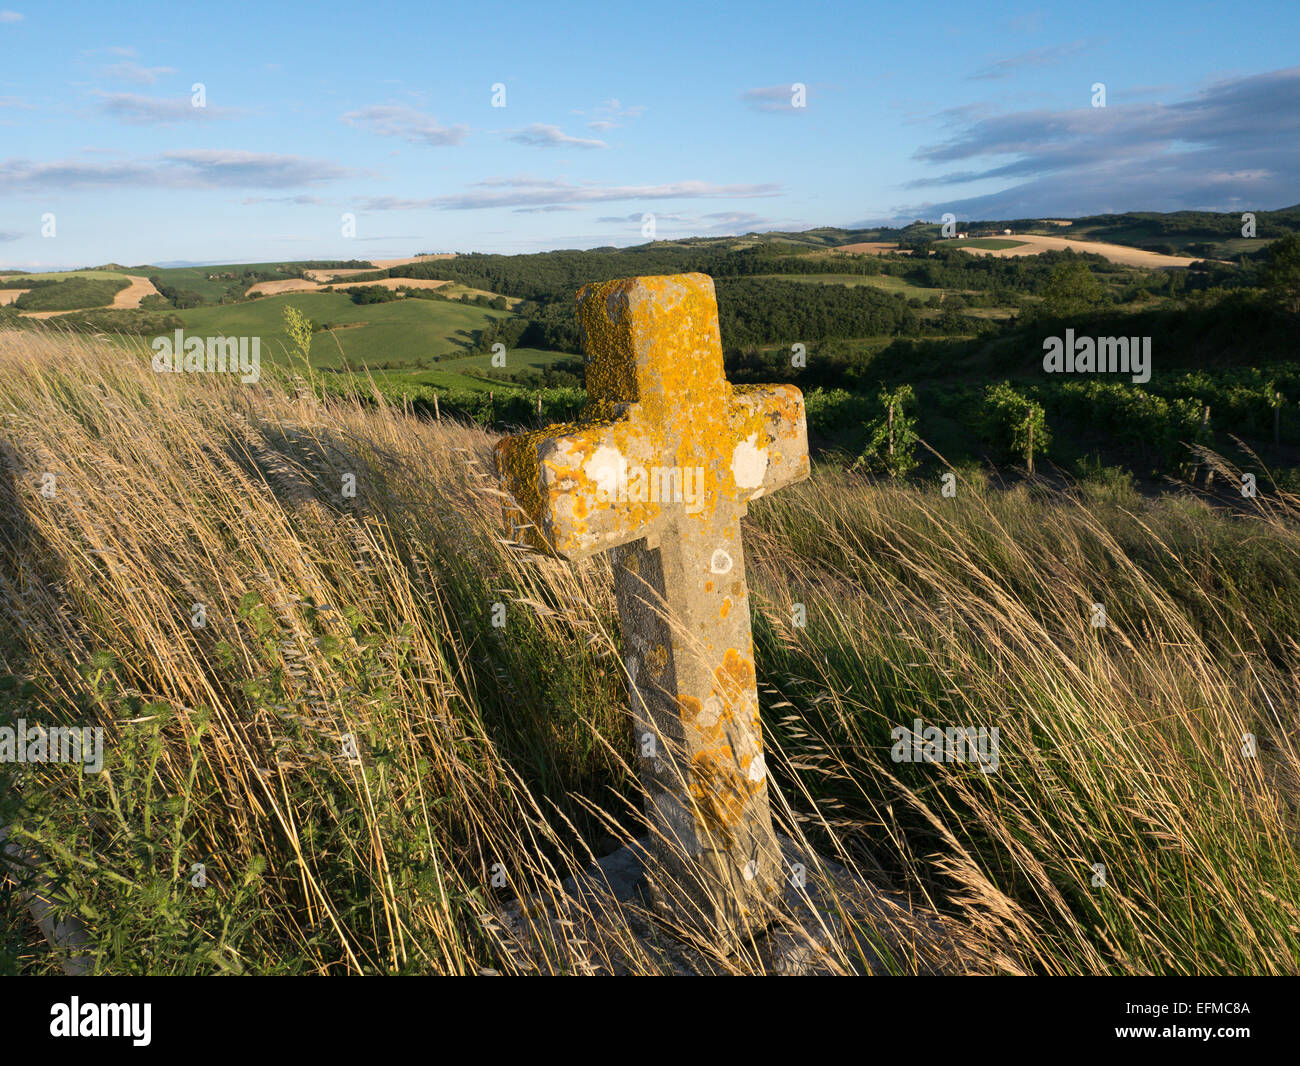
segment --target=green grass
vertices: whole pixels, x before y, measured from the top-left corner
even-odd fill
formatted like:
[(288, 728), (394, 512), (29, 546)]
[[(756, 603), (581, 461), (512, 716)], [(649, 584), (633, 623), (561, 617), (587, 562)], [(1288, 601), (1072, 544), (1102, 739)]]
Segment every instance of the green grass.
[(836, 284), (852, 287), (860, 287), (864, 286), (921, 298), (943, 294), (947, 290), (918, 285), (905, 278), (887, 274), (871, 275), (841, 274), (775, 274), (755, 276), (778, 280), (812, 284)]
[[(21, 844), (38, 851), (59, 911), (81, 917), (96, 973), (571, 973), (619, 959), (633, 972), (659, 972), (597, 898), (523, 940), (485, 920), (513, 898), (555, 899), (563, 877), (643, 831), (621, 643), (608, 555), (570, 562), (517, 550), (492, 473), (492, 433), (383, 406), (292, 395), (208, 375), (160, 375), (89, 340), (28, 331), (0, 333), (0, 407), (14, 461), (0, 513), (0, 719), (102, 726), (107, 773), (86, 776), (54, 764), (29, 764), (21, 795), (8, 787), (16, 767), (0, 763), (0, 809)], [(754, 503), (743, 525), (758, 695), (780, 832), (936, 915), (954, 935), (954, 965), (967, 972), (1057, 974), (1294, 974), (1300, 967), (1300, 752), (1300, 498), (1264, 492), (1241, 518), (1186, 497), (1144, 500), (1100, 465), (1069, 493), (1035, 483), (997, 491), (984, 471), (958, 468), (952, 499), (934, 483), (874, 483), (822, 462), (807, 480)], [(891, 728), (925, 725), (998, 728), (1000, 769), (985, 775), (968, 763), (899, 763), (891, 757)], [(0, 893), (0, 966), (33, 974), (48, 969), (13, 896)], [(853, 964), (853, 940), (834, 935), (829, 965)], [(44, 498), (38, 476), (57, 456), (58, 494)], [(724, 965), (735, 973), (765, 971), (749, 950)], [(206, 865), (210, 889), (191, 890), (192, 863)], [(193, 603), (208, 605), (204, 627), (191, 625)], [(1089, 620), (1096, 601), (1107, 608), (1104, 628)]]
[(459, 372), (435, 369), (423, 370), (405, 371), (376, 371), (372, 372), (384, 395), (395, 398), (405, 393), (409, 395), (424, 395), (424, 390), (447, 391), (463, 390), (478, 393), (513, 391), (516, 387), (512, 383)]
[(403, 299), (380, 304), (357, 305), (344, 293), (284, 293), (243, 303), (197, 308), (178, 312), (186, 331), (202, 335), (261, 336), (263, 359), (282, 359), (288, 339), (283, 324), (284, 307), (295, 306), (316, 323), (334, 323), (336, 329), (315, 333), (312, 346), (312, 364), (317, 367), (364, 366), (412, 364), (463, 350), (472, 334), (494, 318), (507, 317), (507, 313), (451, 301)]
[(512, 348), (506, 352), (506, 366), (499, 368), (493, 368), (491, 352), (439, 360), (436, 369), (443, 372), (466, 373), (478, 373), (491, 369), (501, 369), (508, 373), (520, 370), (526, 367), (542, 368), (559, 361), (580, 358), (571, 353), (559, 352), (527, 348)]
[(970, 238), (966, 239), (944, 242), (945, 247), (971, 247), (989, 250), (1000, 250), (1024, 246), (1026, 242), (1000, 238)]
[(142, 267), (139, 273), (147, 277), (157, 277), (167, 286), (194, 292), (206, 300), (216, 301), (222, 298), (234, 283), (234, 278), (215, 277), (210, 279), (209, 275), (233, 274), (237, 276), (247, 270), (274, 272), (278, 278), (286, 279), (297, 275), (279, 268), (294, 265), (285, 261), (267, 263), (227, 264), (172, 268)]
[(485, 372), (495, 368), (510, 373), (529, 368), (541, 369), (558, 361), (579, 358), (569, 353), (522, 348), (508, 350), (506, 367), (493, 368), (490, 353), (448, 358), (438, 361), (432, 368), (374, 372), (374, 376), (383, 386), (386, 395), (395, 396), (403, 389), (417, 390), (423, 387), (442, 390), (467, 390), (475, 392), (501, 392), (531, 387), (487, 376)]

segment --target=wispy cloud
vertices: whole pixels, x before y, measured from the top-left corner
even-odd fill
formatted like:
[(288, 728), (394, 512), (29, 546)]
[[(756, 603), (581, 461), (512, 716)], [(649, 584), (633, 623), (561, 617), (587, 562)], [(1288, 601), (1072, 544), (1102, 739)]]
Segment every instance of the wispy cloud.
[(793, 113), (805, 110), (794, 106), (795, 86), (791, 83), (745, 90), (741, 94), (741, 99), (754, 110), (765, 112), (776, 112)]
[(330, 202), (315, 196), (304, 194), (291, 196), (269, 197), (246, 197), (240, 200), (242, 205), (252, 205), (268, 203), (279, 203), (299, 205), (324, 206)]
[(115, 80), (131, 82), (137, 84), (154, 84), (160, 77), (176, 73), (176, 68), (163, 66), (155, 67), (144, 67), (130, 60), (124, 60), (106, 67), (103, 72), (105, 76)]
[(783, 189), (778, 185), (717, 185), (705, 182), (691, 181), (645, 186), (574, 185), (567, 182), (523, 177), (491, 179), (476, 183), (469, 192), (456, 195), (423, 198), (373, 197), (360, 202), (358, 209), (372, 211), (437, 209), (444, 210), (473, 210), (493, 208), (511, 208), (517, 213), (539, 213), (580, 209), (583, 205), (613, 201), (677, 199), (744, 198), (777, 196)]
[(584, 204), (614, 201), (637, 201), (671, 199), (743, 198), (776, 196), (783, 190), (777, 184), (745, 184), (723, 185), (700, 181), (687, 181), (650, 185), (603, 185), (592, 183), (576, 185), (567, 182), (528, 178), (491, 179), (475, 184), (470, 191), (456, 195), (433, 198), (430, 205), (447, 210), (473, 210), (500, 207), (538, 207), (562, 204)]
[[(924, 147), (915, 156), (923, 162), (966, 165), (946, 173), (912, 182), (911, 189), (996, 179), (1016, 182), (1006, 190), (973, 198), (923, 206), (934, 213), (950, 209), (963, 217), (1000, 218), (1069, 216), (1142, 207), (1151, 210), (1205, 209), (1231, 210), (1294, 204), (1300, 197), (1295, 177), (1300, 171), (1300, 67), (1215, 83), (1189, 99), (1172, 104), (1136, 103), (1120, 108), (1082, 108), (1064, 111), (1036, 110), (975, 119), (959, 126), (947, 140)], [(898, 214), (915, 216), (916, 206), (903, 206)]]
[(533, 124), (513, 132), (506, 138), (514, 142), (535, 147), (574, 147), (588, 149), (603, 149), (608, 147), (606, 142), (596, 139), (587, 139), (575, 137), (565, 133), (557, 126), (541, 124)]
[(513, 213), (520, 214), (539, 214), (581, 211), (586, 210), (582, 205), (559, 204), (552, 204), (543, 206), (531, 207), (518, 207), (513, 209)]
[(639, 105), (625, 107), (617, 98), (611, 98), (589, 111), (574, 111), (579, 115), (590, 119), (586, 124), (588, 128), (598, 132), (603, 132), (622, 127), (626, 120), (638, 117), (646, 111), (646, 107)]
[(968, 76), (968, 80), (990, 80), (1008, 77), (1016, 71), (1024, 68), (1053, 65), (1068, 56), (1076, 54), (1088, 46), (1088, 42), (1080, 39), (1065, 44), (1033, 50), (996, 62)]
[(179, 97), (150, 97), (128, 93), (110, 93), (97, 90), (93, 93), (102, 99), (101, 112), (129, 125), (160, 125), (184, 122), (231, 118), (243, 113), (238, 109), (213, 106), (194, 107), (189, 96)]
[(354, 173), (331, 162), (307, 157), (228, 150), (178, 150), (136, 160), (107, 163), (80, 161), (41, 162), (12, 158), (0, 162), (0, 192), (47, 191), (51, 189), (99, 188), (116, 186), (174, 188), (293, 188), (351, 177)]
[(397, 137), (410, 143), (431, 146), (460, 145), (469, 132), (469, 127), (463, 124), (444, 126), (431, 116), (405, 105), (376, 105), (344, 113), (340, 119), (344, 124), (382, 136)]
[(0, 242), (9, 242), (17, 240), (21, 238), (22, 234), (16, 232), (0, 231)]
[[(756, 232), (766, 228), (773, 228), (777, 224), (767, 217), (748, 212), (728, 211), (708, 213), (701, 215), (653, 212), (657, 226), (669, 225), (677, 232), (694, 234), (733, 235), (745, 232)], [(641, 211), (626, 215), (597, 217), (597, 222), (613, 225), (640, 227), (644, 221)]]
[(391, 196), (364, 198), (357, 202), (356, 206), (359, 211), (393, 211), (431, 209), (436, 206), (435, 198), (403, 198)]
[(23, 21), (24, 17), (21, 13), (10, 10), (0, 10), (0, 24), (7, 23), (15, 23)]
[(302, 156), (261, 153), (236, 150), (178, 150), (162, 153), (161, 158), (178, 170), (188, 172), (185, 179), (215, 187), (289, 187), (316, 184), (347, 176), (352, 172), (329, 162)]

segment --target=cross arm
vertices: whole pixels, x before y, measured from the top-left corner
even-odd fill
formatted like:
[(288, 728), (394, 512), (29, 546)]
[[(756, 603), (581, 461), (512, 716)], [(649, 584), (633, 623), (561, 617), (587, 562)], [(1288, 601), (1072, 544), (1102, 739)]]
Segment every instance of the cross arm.
[(627, 468), (647, 460), (641, 453), (648, 447), (628, 417), (563, 424), (501, 440), (494, 451), (502, 483), (533, 527), (524, 531), (523, 539), (535, 546), (569, 559), (581, 558), (657, 533), (664, 513), (659, 501), (625, 498)]
[(730, 411), (732, 439), (736, 441), (732, 456), (732, 468), (738, 491), (746, 502), (808, 477), (810, 471), (804, 401), (801, 391), (793, 385), (749, 385), (734, 387)]

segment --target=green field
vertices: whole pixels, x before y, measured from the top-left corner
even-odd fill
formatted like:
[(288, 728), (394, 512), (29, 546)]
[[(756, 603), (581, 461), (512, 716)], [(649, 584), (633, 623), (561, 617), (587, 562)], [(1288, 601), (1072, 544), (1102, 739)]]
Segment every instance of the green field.
[(755, 276), (778, 280), (812, 284), (837, 284), (852, 287), (867, 286), (912, 297), (926, 298), (944, 293), (945, 289), (920, 286), (902, 277), (890, 275), (824, 274), (775, 274)]
[(194, 292), (205, 299), (214, 301), (222, 298), (240, 275), (248, 271), (271, 273), (281, 280), (297, 276), (296, 267), (288, 261), (262, 263), (226, 264), (171, 268), (145, 266), (139, 267), (137, 273), (150, 278), (158, 277), (166, 286)]
[[(490, 352), (440, 360), (433, 368), (374, 372), (374, 377), (391, 387), (427, 388), (481, 392), (519, 389), (527, 386), (487, 376), (484, 372), (492, 369)], [(579, 358), (570, 353), (524, 348), (508, 350), (506, 366), (498, 369), (510, 374), (526, 368), (541, 368), (557, 361)]]
[[(502, 369), (508, 372), (514, 372), (529, 367), (540, 368), (558, 361), (580, 358), (572, 353), (559, 352), (528, 348), (513, 348), (506, 353), (506, 366)], [(468, 374), (480, 373), (492, 368), (492, 357), (490, 353), (482, 353), (441, 360), (437, 364), (438, 371)]]
[(346, 361), (352, 365), (415, 364), (465, 349), (474, 334), (493, 318), (507, 317), (507, 313), (449, 301), (405, 299), (380, 304), (356, 305), (346, 295), (335, 293), (298, 293), (282, 294), (243, 303), (197, 308), (176, 312), (186, 331), (208, 335), (261, 336), (264, 359), (282, 359), (288, 343), (283, 320), (285, 306), (295, 306), (316, 323), (331, 324), (336, 328), (314, 334), (311, 361), (316, 367), (338, 367)]
[[(80, 270), (76, 271), (43, 272), (39, 273), (23, 273), (19, 276), (23, 282), (46, 280), (61, 281), (76, 278), (81, 278), (95, 280), (126, 280), (128, 276), (126, 272), (111, 270)], [(6, 276), (5, 271), (0, 271), (0, 277)]]
[(1023, 246), (1026, 242), (1003, 238), (973, 238), (956, 241), (945, 242), (945, 246), (958, 247), (971, 247), (989, 250), (1001, 250)]

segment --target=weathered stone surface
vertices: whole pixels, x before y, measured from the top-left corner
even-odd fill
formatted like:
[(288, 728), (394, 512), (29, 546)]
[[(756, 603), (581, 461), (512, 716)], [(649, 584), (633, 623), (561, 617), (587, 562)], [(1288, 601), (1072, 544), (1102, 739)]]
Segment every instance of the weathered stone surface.
[(753, 647), (740, 522), (750, 501), (809, 475), (803, 395), (791, 385), (734, 388), (725, 379), (712, 280), (701, 274), (626, 279), (587, 287), (579, 294), (579, 316), (587, 359), (588, 406), (579, 421), (503, 440), (497, 447), (498, 471), (525, 517), (519, 537), (568, 559), (612, 551), (639, 770), (647, 796), (653, 842), (648, 857), (655, 904), (678, 924), (735, 946), (770, 921), (780, 897), (781, 858), (772, 830), (755, 679)]
[(84, 926), (76, 916), (59, 919), (52, 901), (53, 888), (37, 872), (39, 865), (37, 854), (9, 840), (10, 827), (0, 826), (0, 881), (13, 876), (17, 885), (19, 898), (26, 904), (40, 931), (57, 957), (60, 968), (69, 976), (85, 976), (93, 970), (89, 938)]

